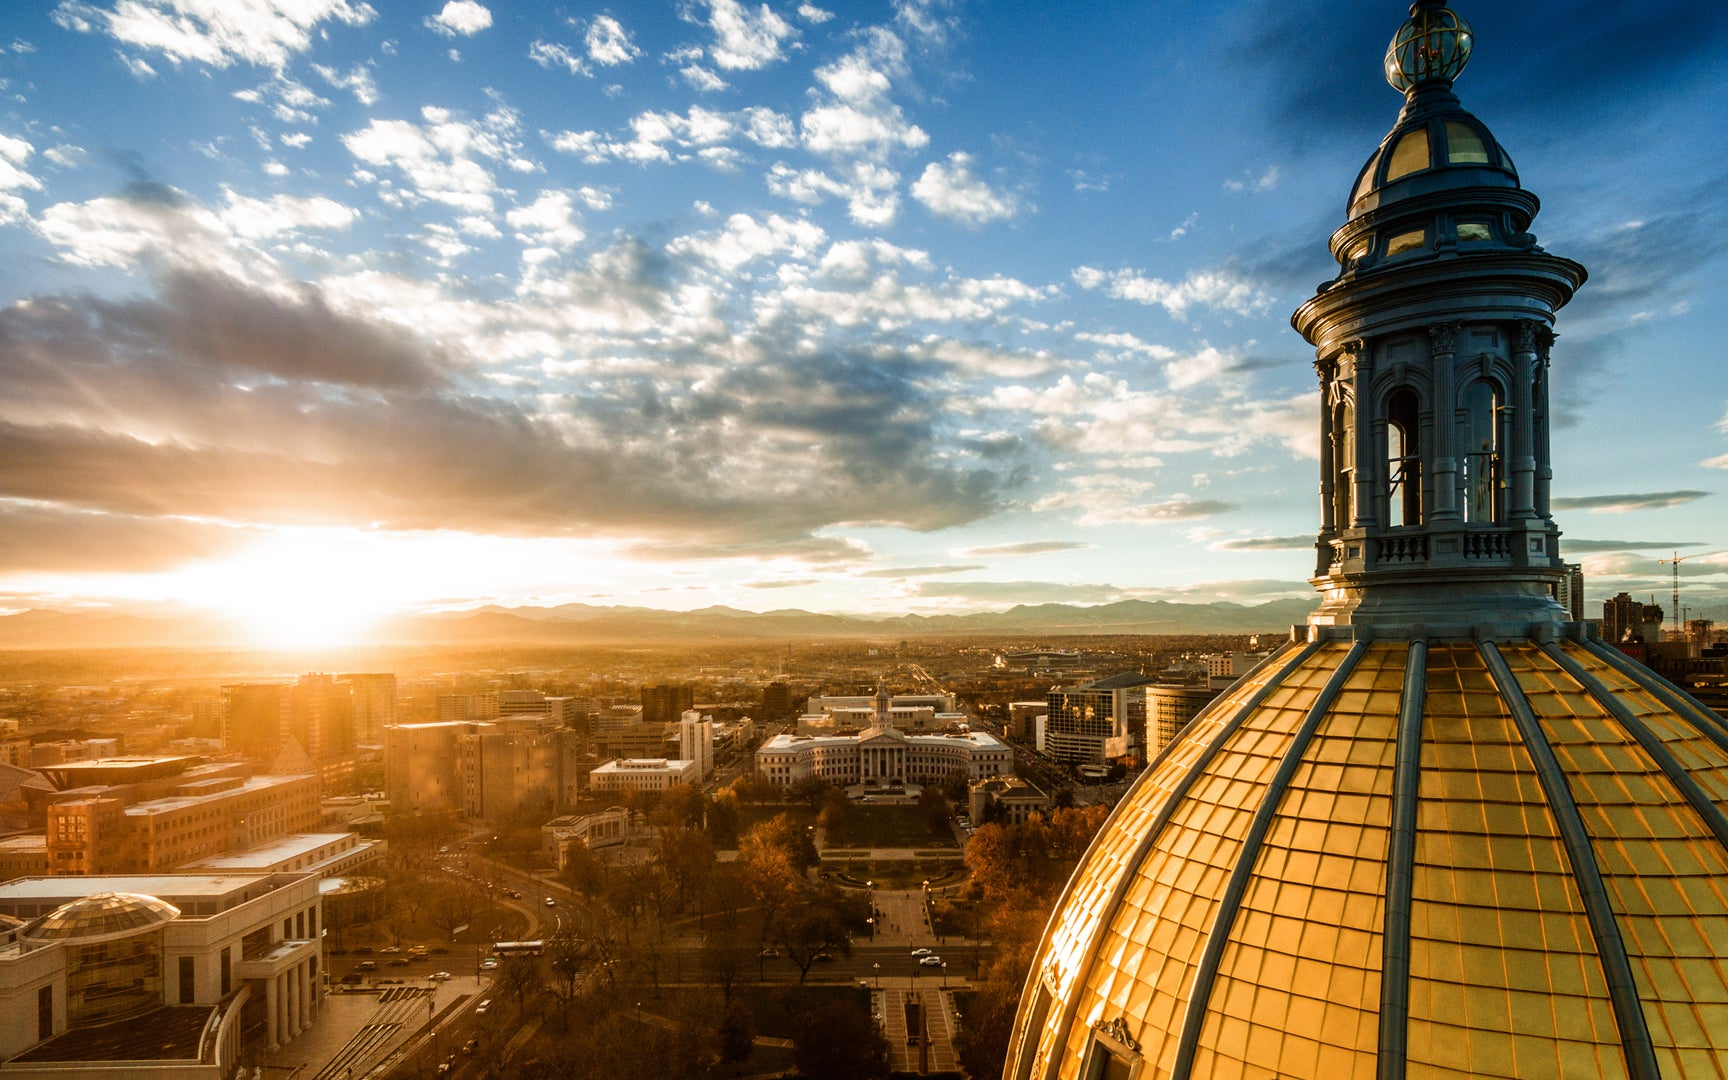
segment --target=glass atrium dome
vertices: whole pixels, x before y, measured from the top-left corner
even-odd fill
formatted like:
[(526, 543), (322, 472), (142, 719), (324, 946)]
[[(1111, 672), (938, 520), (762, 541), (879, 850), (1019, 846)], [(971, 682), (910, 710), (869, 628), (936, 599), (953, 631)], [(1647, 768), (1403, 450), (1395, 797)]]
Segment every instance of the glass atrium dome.
[[(1323, 605), (1283, 648), (1206, 709), (1161, 752), (1111, 815), (1066, 887), (1034, 956), (1010, 1047), (1008, 1080), (1483, 1077), (1728, 1078), (1728, 723), (1570, 619), (1554, 598), (1566, 570), (1549, 504), (1548, 371), (1554, 314), (1585, 281), (1583, 266), (1542, 251), (1525, 231), (1538, 206), (1480, 122), (1461, 110), (1444, 71), (1409, 85), (1403, 115), (1365, 173), (1376, 179), (1332, 244), (1371, 236), (1372, 252), (1298, 308), (1292, 323), (1317, 350), (1322, 457), (1315, 578)], [(1424, 168), (1388, 179), (1389, 162), (1415, 130), (1428, 138)], [(1411, 21), (1452, 16), (1424, 0)], [(1409, 249), (1387, 241), (1417, 230), (1425, 235)], [(1456, 161), (1453, 149), (1468, 144), (1484, 161)]]
[(173, 905), (156, 897), (141, 894), (105, 892), (77, 899), (65, 904), (23, 928), (20, 933), (25, 939), (40, 942), (76, 939), (85, 942), (123, 936), (160, 927), (178, 917), (181, 911)]

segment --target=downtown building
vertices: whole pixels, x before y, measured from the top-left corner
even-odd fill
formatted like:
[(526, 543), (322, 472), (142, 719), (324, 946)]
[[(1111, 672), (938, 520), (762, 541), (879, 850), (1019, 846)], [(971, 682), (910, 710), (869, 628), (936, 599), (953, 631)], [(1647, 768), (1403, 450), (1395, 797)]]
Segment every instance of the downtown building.
[(787, 788), (813, 778), (838, 785), (910, 783), (935, 784), (957, 773), (972, 781), (1014, 773), (1012, 748), (989, 733), (910, 734), (894, 728), (870, 728), (858, 734), (811, 736), (784, 734), (773, 736), (755, 751), (756, 772), (778, 787)]
[(279, 1047), (310, 1027), (323, 1006), (322, 907), (316, 874), (193, 874), (21, 879), (0, 886), (0, 1071), (9, 1076), (40, 1078), (130, 1077), (139, 1080), (232, 1080), (244, 1046)]
[(1586, 280), (1583, 266), (1543, 251), (1528, 230), (1539, 205), (1492, 134), (1451, 92), (1474, 36), (1443, 0), (1418, 0), (1386, 53), (1385, 70), (1405, 106), (1358, 176), (1331, 244), (1340, 272), (1297, 310), (1292, 323), (1317, 352), (1321, 470), (1315, 577), (1322, 605), (1269, 660), (1194, 718), (1115, 808), (1067, 883), (1030, 964), (1003, 1076), (1016, 1080), (1619, 1077), (1646, 1080), (1728, 1077), (1728, 726), (1702, 705), (1623, 654), (1556, 600), (1569, 574), (1550, 507), (1549, 381), (1554, 315)]

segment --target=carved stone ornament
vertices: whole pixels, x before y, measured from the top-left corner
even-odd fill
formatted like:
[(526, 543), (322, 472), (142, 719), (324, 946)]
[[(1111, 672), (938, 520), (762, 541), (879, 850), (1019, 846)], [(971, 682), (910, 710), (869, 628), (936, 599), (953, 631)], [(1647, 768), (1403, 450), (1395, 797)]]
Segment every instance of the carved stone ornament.
[(1526, 355), (1535, 351), (1536, 324), (1533, 320), (1518, 320), (1514, 325), (1514, 351), (1516, 355)]
[(1138, 1052), (1140, 1045), (1129, 1035), (1126, 1022), (1120, 1015), (1108, 1021), (1100, 1020), (1093, 1025), (1095, 1031), (1104, 1036), (1114, 1041), (1124, 1048), (1130, 1051)]
[(1450, 354), (1455, 351), (1456, 343), (1456, 336), (1459, 326), (1457, 322), (1430, 323), (1427, 328), (1430, 336), (1433, 351), (1437, 354)]

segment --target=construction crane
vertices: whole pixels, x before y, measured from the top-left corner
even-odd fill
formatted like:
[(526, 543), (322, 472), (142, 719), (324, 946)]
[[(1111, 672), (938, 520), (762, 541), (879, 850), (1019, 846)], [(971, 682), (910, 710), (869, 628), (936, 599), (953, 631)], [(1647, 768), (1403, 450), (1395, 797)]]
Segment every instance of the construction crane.
[(1710, 558), (1725, 552), (1713, 552), (1702, 555), (1696, 554), (1681, 557), (1676, 550), (1671, 559), (1659, 559), (1659, 564), (1671, 564), (1673, 568), (1672, 573), (1672, 609), (1674, 614), (1676, 629), (1684, 636), (1685, 627), (1679, 601), (1679, 564), (1689, 559)]
[(1679, 598), (1679, 566), (1681, 562), (1695, 556), (1680, 556), (1676, 550), (1671, 559), (1660, 559), (1658, 564), (1672, 564), (1673, 572), (1672, 612), (1677, 633), (1684, 637), (1684, 626), (1680, 609)]

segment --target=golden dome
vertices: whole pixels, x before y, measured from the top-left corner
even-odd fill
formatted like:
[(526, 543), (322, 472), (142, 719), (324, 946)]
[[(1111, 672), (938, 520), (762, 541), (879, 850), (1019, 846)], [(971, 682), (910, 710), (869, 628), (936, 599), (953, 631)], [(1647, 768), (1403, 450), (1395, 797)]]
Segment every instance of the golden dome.
[(1501, 642), (1347, 642), (1315, 627), (1310, 642), (1294, 642), (1198, 717), (1145, 773), (1106, 825), (1068, 886), (1038, 954), (1022, 1005), (1015, 1079), (1112, 1077), (1723, 1076), (1728, 1065), (1728, 731), (1719, 719), (1581, 631), (1570, 640)]

